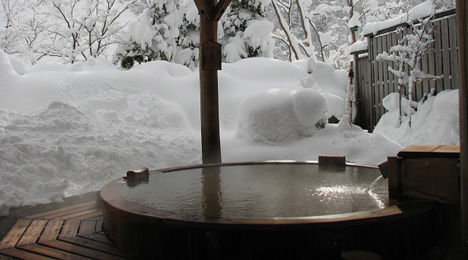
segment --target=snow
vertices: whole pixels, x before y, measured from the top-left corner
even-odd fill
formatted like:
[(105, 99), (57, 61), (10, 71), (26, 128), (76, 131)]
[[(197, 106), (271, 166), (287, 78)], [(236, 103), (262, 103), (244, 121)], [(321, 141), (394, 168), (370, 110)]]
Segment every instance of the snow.
[(256, 142), (274, 145), (299, 140), (312, 135), (318, 131), (316, 125), (321, 120), (325, 120), (324, 116), (327, 109), (327, 101), (323, 95), (316, 90), (308, 89), (297, 90), (271, 89), (267, 91), (254, 94), (250, 96), (240, 104), (240, 113), (237, 134), (239, 138), (250, 140)]
[[(412, 117), (411, 128), (408, 123), (408, 115), (403, 116), (401, 126), (398, 120), (398, 93), (392, 93), (383, 100), (384, 107), (389, 111), (382, 116), (373, 133), (379, 133), (399, 142), (403, 146), (408, 146), (413, 144), (430, 145), (438, 144), (439, 145), (459, 145), (459, 118), (458, 95), (458, 90), (446, 90), (434, 96), (429, 96), (425, 102), (419, 104), (417, 112), (413, 113)], [(402, 105), (402, 111), (405, 112), (410, 103), (406, 98), (403, 98)]]
[(373, 34), (376, 35), (380, 31), (405, 23), (409, 23), (415, 20), (430, 16), (435, 13), (435, 7), (432, 0), (427, 1), (422, 3), (414, 7), (406, 13), (392, 19), (377, 22), (367, 23), (363, 28), (362, 34), (365, 35)]
[(357, 41), (350, 46), (349, 49), (349, 53), (354, 53), (362, 51), (367, 51), (368, 47), (368, 43), (367, 40), (362, 40), (364, 41)]
[(348, 24), (348, 28), (352, 28), (356, 26), (359, 27), (363, 26), (362, 25), (359, 18), (360, 18), (361, 14), (357, 12), (354, 12), (353, 16), (349, 19)]
[[(0, 101), (0, 215), (6, 215), (11, 207), (58, 201), (65, 197), (98, 190), (111, 180), (124, 176), (127, 170), (144, 167), (155, 169), (201, 163), (200, 119), (199, 110), (199, 73), (180, 65), (163, 61), (154, 61), (138, 65), (130, 70), (121, 70), (107, 61), (91, 59), (87, 62), (64, 65), (51, 60), (42, 60), (34, 66), (13, 66), (7, 55), (0, 51), (0, 75), (2, 79)], [(369, 133), (344, 119), (338, 124), (328, 124), (318, 128), (315, 123), (325, 116), (343, 117), (346, 92), (347, 72), (334, 69), (325, 63), (312, 60), (314, 66), (303, 60), (292, 63), (268, 58), (251, 58), (223, 65), (223, 70), (219, 72), (220, 120), (222, 155), (224, 162), (268, 160), (317, 160), (319, 155), (344, 155), (349, 162), (377, 165), (395, 154), (410, 142), (390, 139), (379, 133)], [(453, 140), (457, 140), (457, 120), (454, 116), (453, 92), (444, 92), (434, 97), (430, 97), (413, 117), (414, 124), (426, 129), (423, 118), (435, 120), (439, 126), (437, 133)], [(420, 139), (411, 139), (420, 142), (427, 140), (436, 141), (428, 128), (422, 135), (415, 127), (411, 136), (421, 135)], [(392, 132), (394, 128), (378, 123), (382, 133)], [(304, 77), (314, 84), (304, 85)], [(312, 74), (307, 73), (312, 65)], [(445, 119), (444, 114), (452, 115)]]
[(259, 49), (263, 53), (263, 57), (273, 57), (273, 49), (275, 44), (273, 40), (270, 36), (274, 28), (274, 24), (267, 20), (255, 20), (250, 22), (244, 32), (244, 38), (247, 45), (254, 49)]

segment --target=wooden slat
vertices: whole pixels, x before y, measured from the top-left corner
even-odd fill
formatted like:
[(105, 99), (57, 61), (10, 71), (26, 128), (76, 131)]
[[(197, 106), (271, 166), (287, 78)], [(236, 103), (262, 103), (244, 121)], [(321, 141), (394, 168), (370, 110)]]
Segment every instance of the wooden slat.
[[(428, 70), (429, 74), (437, 76), (435, 68), (435, 61), (436, 63), (435, 56), (435, 51), (434, 42), (432, 45), (432, 50), (431, 48), (428, 52)], [(434, 81), (429, 81), (429, 90), (430, 90), (436, 87), (436, 82)], [(436, 40), (438, 39), (433, 39)]]
[(102, 218), (98, 220), (96, 224), (96, 232), (98, 232), (102, 231), (103, 219), (104, 218)]
[(441, 20), (442, 36), (443, 60), (443, 73), (444, 77), (443, 82), (444, 82), (443, 89), (439, 90), (441, 91), (445, 89), (450, 89), (451, 84), (450, 79), (451, 71), (449, 47), (450, 49), (449, 40), (449, 30), (447, 18), (443, 20)]
[(132, 256), (131, 255), (120, 249), (112, 245), (110, 245), (83, 238), (78, 237), (75, 237), (71, 238), (66, 238), (61, 240), (78, 245), (96, 250), (101, 251), (118, 256), (126, 258), (130, 258)]
[(102, 209), (98, 208), (93, 208), (91, 209), (85, 210), (71, 214), (63, 216), (59, 219), (67, 220), (74, 219), (85, 219), (102, 215)]
[(31, 222), (33, 220), (29, 219), (19, 219), (13, 226), (11, 229), (4, 238), (0, 242), (0, 249), (13, 248), (18, 242), (24, 233)]
[(97, 203), (95, 201), (91, 201), (91, 202), (84, 203), (66, 207), (40, 213), (28, 216), (25, 218), (43, 218), (47, 219), (58, 218), (58, 217), (81, 211), (84, 209), (94, 208), (98, 207)]
[(96, 230), (96, 221), (82, 220), (79, 226), (78, 235), (84, 235), (94, 233)]
[(103, 218), (103, 216), (101, 213), (99, 216), (87, 218), (87, 220), (100, 221), (102, 222)]
[(41, 219), (34, 219), (30, 224), (17, 244), (17, 246), (32, 244), (36, 243), (44, 228), (47, 223), (47, 220)]
[[(387, 38), (387, 45), (389, 49), (390, 50), (392, 46), (394, 46), (393, 40), (395, 33), (393, 32), (394, 33), (390, 33)], [(395, 77), (393, 73), (389, 73), (389, 84), (390, 84), (392, 89), (395, 89), (396, 87)], [(393, 62), (389, 62), (388, 65), (389, 66), (393, 68), (394, 68), (394, 64)]]
[(20, 247), (21, 249), (29, 251), (33, 253), (35, 253), (56, 259), (61, 259), (80, 260), (85, 260), (94, 259), (87, 257), (78, 255), (68, 252), (49, 247), (36, 244), (32, 245), (27, 245)]
[(43, 232), (39, 240), (39, 243), (43, 242), (48, 241), (56, 240), (58, 236), (64, 221), (62, 220), (49, 220), (46, 226), (45, 227)]
[[(436, 75), (443, 75), (443, 70), (442, 66), (443, 62), (442, 55), (442, 34), (441, 30), (442, 30), (440, 21), (435, 21), (434, 24), (434, 34), (435, 42), (434, 46), (435, 50), (435, 67)], [(436, 83), (436, 88), (437, 92), (440, 92), (443, 88), (443, 81), (439, 79)]]
[(459, 158), (460, 148), (459, 146), (455, 145), (413, 145), (399, 152), (398, 155), (399, 157), (410, 158), (421, 157), (454, 158)]
[(66, 220), (64, 224), (61, 232), (60, 233), (59, 238), (63, 238), (72, 237), (76, 236), (79, 226), (80, 222), (81, 221), (73, 219), (71, 220)]
[(124, 259), (135, 258), (123, 250), (116, 247), (106, 236), (102, 231), (102, 224), (103, 220), (102, 209), (96, 206), (96, 203), (90, 202), (32, 215), (27, 218), (19, 219), (0, 243), (0, 254), (8, 255), (20, 259), (40, 260), (59, 259), (74, 259), (78, 260), (95, 259)]
[(13, 257), (20, 259), (29, 260), (54, 260), (57, 258), (53, 258), (37, 254), (33, 253), (23, 250), (15, 248), (10, 248), (12, 249), (5, 250), (1, 250), (0, 253)]
[(105, 234), (102, 234), (100, 232), (96, 233), (87, 235), (80, 236), (91, 240), (93, 240), (102, 243), (110, 245), (114, 245), (113, 244), (108, 238)]
[(458, 89), (458, 78), (459, 74), (458, 67), (458, 51), (457, 30), (456, 18), (457, 17), (453, 16), (448, 19), (450, 31), (449, 33), (450, 39), (449, 41), (450, 45), (451, 75), (451, 83), (452, 81), (451, 89)]
[(439, 145), (414, 145), (410, 146), (401, 151), (400, 152), (400, 153), (417, 152), (431, 152), (435, 150), (441, 146)]
[(443, 145), (434, 150), (434, 152), (439, 153), (450, 153), (459, 154), (460, 152), (460, 146), (458, 145)]
[(80, 246), (70, 243), (62, 241), (56, 240), (57, 241), (52, 241), (46, 242), (43, 244), (61, 250), (62, 250), (89, 257), (97, 259), (116, 260), (121, 260), (125, 259), (125, 258), (117, 256), (103, 252), (95, 250), (91, 250), (88, 248)]

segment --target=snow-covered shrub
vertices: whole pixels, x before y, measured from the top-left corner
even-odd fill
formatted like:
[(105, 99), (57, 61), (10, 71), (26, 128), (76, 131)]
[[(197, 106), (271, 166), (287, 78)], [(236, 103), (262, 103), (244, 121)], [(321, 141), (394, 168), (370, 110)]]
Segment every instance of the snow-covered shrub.
[(198, 10), (193, 0), (186, 0), (182, 8), (183, 12), (182, 21), (179, 27), (179, 35), (177, 39), (177, 51), (175, 59), (176, 63), (185, 65), (191, 69), (197, 68), (199, 61), (199, 40), (200, 24)]
[(318, 131), (325, 125), (326, 117), (324, 116), (328, 106), (327, 101), (324, 96), (315, 90), (310, 89), (298, 90), (273, 89), (265, 92), (257, 93), (249, 97), (242, 102), (241, 106), (237, 133), (240, 138), (273, 145), (295, 140), (314, 135)]
[[(136, 21), (131, 22), (128, 26), (127, 32), (123, 37), (122, 42), (116, 52), (116, 56), (119, 61), (126, 61), (126, 64), (131, 65), (131, 60), (137, 58), (136, 62), (155, 60), (161, 60), (174, 61), (177, 49), (176, 44), (176, 40), (179, 35), (179, 28), (181, 21), (181, 4), (179, 0), (148, 0), (149, 6), (139, 16)], [(126, 58), (131, 56), (131, 59)]]
[(226, 62), (234, 62), (247, 57), (273, 57), (274, 42), (271, 36), (274, 25), (266, 19), (266, 10), (270, 1), (262, 0), (233, 0), (227, 12), (221, 20), (224, 37), (220, 40), (224, 46), (223, 51), (223, 60)]
[[(389, 111), (382, 116), (374, 130), (374, 133), (381, 134), (393, 140), (398, 140), (399, 144), (403, 146), (407, 146), (415, 144), (436, 145), (459, 145), (459, 125), (458, 90), (448, 90), (440, 92), (436, 95), (429, 95), (424, 103), (409, 102), (406, 98), (402, 98), (402, 111), (406, 111), (409, 106), (412, 116), (411, 115), (412, 125), (407, 124), (409, 117), (404, 113), (402, 117), (402, 125), (397, 121), (398, 108), (398, 93), (393, 93), (384, 98), (384, 105)], [(413, 107), (418, 104), (417, 112)], [(451, 129), (448, 133), (447, 129)]]
[[(398, 89), (401, 97), (401, 87), (406, 87), (408, 91), (408, 98), (411, 102), (413, 99), (412, 93), (415, 86), (424, 80), (433, 80), (440, 79), (442, 76), (436, 76), (423, 72), (421, 61), (432, 47), (434, 42), (433, 35), (433, 27), (432, 23), (435, 16), (435, 5), (432, 0), (431, 0), (419, 5), (419, 6), (429, 9), (432, 13), (431, 17), (424, 19), (420, 19), (418, 24), (414, 24), (412, 20), (409, 20), (408, 23), (411, 27), (412, 33), (405, 35), (399, 40), (398, 45), (391, 47), (390, 53), (384, 52), (376, 56), (376, 61), (389, 61), (393, 63), (393, 66), (388, 66), (388, 71), (392, 73), (398, 80)], [(404, 29), (401, 26), (397, 31), (397, 33), (403, 33)], [(408, 121), (408, 123), (411, 127), (411, 116)], [(412, 114), (409, 109), (406, 114)], [(409, 13), (407, 16), (410, 17)]]
[(320, 92), (326, 99), (328, 103), (328, 109), (325, 115), (328, 118), (335, 118), (335, 120), (341, 119), (345, 113), (345, 107), (346, 89), (347, 79), (345, 74), (344, 76), (345, 71), (340, 70), (336, 70), (329, 64), (320, 61), (316, 61), (314, 57), (310, 57), (307, 61), (307, 74), (301, 78), (301, 86), (307, 89), (311, 89)]
[[(150, 6), (143, 11), (137, 19), (129, 24), (128, 31), (124, 36), (116, 54), (116, 61), (121, 63), (122, 68), (131, 68), (135, 62), (141, 63), (145, 61), (156, 60), (165, 60), (182, 64), (192, 69), (197, 68), (199, 61), (199, 40), (200, 24), (198, 10), (193, 0), (187, 0), (183, 3), (179, 0), (175, 1), (161, 0), (150, 0)], [(264, 0), (234, 0), (220, 21), (218, 28), (218, 41), (223, 44), (223, 62), (234, 62), (247, 57), (273, 57), (274, 42), (271, 35), (274, 25), (265, 18), (268, 1)]]

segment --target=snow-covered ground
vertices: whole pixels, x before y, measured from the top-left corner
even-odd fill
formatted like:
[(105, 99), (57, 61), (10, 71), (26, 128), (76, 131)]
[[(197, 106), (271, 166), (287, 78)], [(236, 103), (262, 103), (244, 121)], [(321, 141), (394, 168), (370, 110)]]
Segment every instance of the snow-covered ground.
[[(30, 68), (0, 52), (0, 215), (8, 214), (8, 208), (60, 200), (64, 197), (97, 190), (113, 179), (124, 176), (127, 170), (143, 167), (153, 169), (201, 163), (201, 156), (198, 71), (192, 71), (180, 65), (159, 61), (142, 64), (129, 71), (123, 71), (103, 60), (90, 60), (86, 63), (64, 65), (50, 61), (42, 61)], [(345, 112), (344, 99), (346, 95), (347, 71), (336, 71), (324, 63), (301, 61), (292, 63), (272, 59), (256, 58), (223, 65), (223, 70), (219, 72), (220, 115), (223, 162), (267, 160), (317, 160), (318, 155), (344, 155), (349, 162), (377, 165), (411, 143), (458, 144), (458, 91), (445, 92), (431, 98), (413, 117), (413, 128), (395, 127), (394, 107), (389, 104), (390, 111), (379, 124), (375, 133), (371, 134), (357, 126), (350, 126), (345, 119), (339, 124), (320, 124), (325, 116), (342, 118)]]

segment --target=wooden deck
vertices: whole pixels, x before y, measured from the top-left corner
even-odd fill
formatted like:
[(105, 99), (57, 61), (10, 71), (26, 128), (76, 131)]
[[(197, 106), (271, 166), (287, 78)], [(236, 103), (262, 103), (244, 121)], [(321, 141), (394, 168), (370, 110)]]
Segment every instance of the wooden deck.
[(14, 258), (31, 260), (62, 259), (133, 259), (132, 255), (118, 248), (106, 237), (101, 228), (103, 219), (102, 207), (94, 201), (92, 201), (28, 216), (18, 219), (11, 229), (0, 243), (0, 253)]

